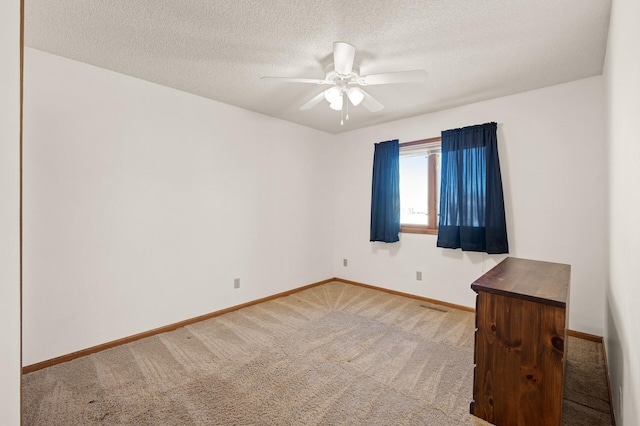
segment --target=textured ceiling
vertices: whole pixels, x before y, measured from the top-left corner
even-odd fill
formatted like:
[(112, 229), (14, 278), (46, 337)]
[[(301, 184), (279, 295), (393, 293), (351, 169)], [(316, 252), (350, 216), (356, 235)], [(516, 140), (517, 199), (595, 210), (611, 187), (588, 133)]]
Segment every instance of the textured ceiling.
[[(348, 0), (221, 1), (213, 0), (25, 0), (25, 45), (48, 52), (328, 132), (336, 133), (601, 74), (605, 55), (611, 0), (421, 0)], [(425, 68), (428, 73), (427, 82), (366, 87), (367, 91), (386, 107), (374, 114), (361, 107), (350, 108), (350, 120), (340, 126), (340, 112), (332, 111), (324, 101), (308, 111), (299, 111), (299, 107), (327, 87), (260, 80), (261, 76), (324, 78), (325, 68), (332, 63), (333, 41), (344, 41), (357, 46), (355, 66), (364, 75)]]

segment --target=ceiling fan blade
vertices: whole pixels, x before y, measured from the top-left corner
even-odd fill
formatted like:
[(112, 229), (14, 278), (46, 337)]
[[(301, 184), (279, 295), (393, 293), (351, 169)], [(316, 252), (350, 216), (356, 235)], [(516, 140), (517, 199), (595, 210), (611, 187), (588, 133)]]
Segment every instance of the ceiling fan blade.
[(355, 55), (356, 48), (352, 45), (344, 42), (334, 42), (334, 64), (335, 72), (339, 74), (346, 75), (350, 74), (352, 72)]
[(266, 80), (272, 80), (282, 82), (304, 83), (319, 84), (333, 84), (323, 79), (313, 79), (299, 78), (277, 77), (261, 77), (261, 79)]
[(310, 109), (319, 103), (324, 99), (324, 92), (321, 92), (321, 93), (317, 95), (298, 109), (302, 110), (306, 110)]
[(388, 73), (376, 74), (364, 76), (360, 79), (360, 83), (364, 85), (389, 84), (402, 83), (411, 83), (424, 82), (428, 76), (427, 71), (423, 70), (412, 70), (410, 71), (404, 71)]
[(377, 112), (383, 109), (385, 107), (384, 106), (370, 95), (364, 91), (361, 92), (365, 95), (361, 103), (365, 108), (372, 112)]

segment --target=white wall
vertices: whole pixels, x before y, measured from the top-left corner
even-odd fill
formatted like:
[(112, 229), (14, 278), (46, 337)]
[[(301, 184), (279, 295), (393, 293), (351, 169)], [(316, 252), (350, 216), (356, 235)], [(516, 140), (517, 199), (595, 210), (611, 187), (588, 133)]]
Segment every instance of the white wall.
[[(336, 224), (334, 270), (338, 277), (471, 307), (475, 307), (475, 294), (470, 288), (470, 283), (505, 257), (501, 256), (436, 248), (436, 235), (402, 234), (399, 244), (369, 243), (371, 175), (374, 143), (397, 138), (402, 142), (438, 136), (442, 130), (494, 121), (498, 123), (498, 137), (511, 256), (571, 264), (572, 272), (570, 311), (570, 328), (598, 335), (603, 335), (604, 291), (607, 274), (607, 151), (606, 142), (604, 80), (599, 76), (565, 84), (345, 133), (339, 135), (336, 164)], [(415, 281), (415, 271), (423, 271), (423, 281)], [(341, 266), (343, 257), (349, 260), (348, 267)]]
[[(27, 48), (25, 73), (24, 352), (27, 365), (164, 325), (335, 276), (468, 306), (475, 305), (470, 283), (505, 257), (438, 249), (435, 236), (403, 234), (399, 245), (368, 242), (373, 143), (394, 138), (407, 141), (440, 135), (441, 130), (492, 121), (497, 121), (511, 255), (572, 264), (570, 328), (589, 333), (603, 335), (605, 282), (608, 274), (607, 160), (604, 77), (596, 77), (337, 135), (331, 135)], [(232, 290), (234, 277), (242, 278), (241, 290)], [(417, 271), (423, 271), (423, 282), (414, 280)], [(342, 258), (350, 259), (348, 268), (342, 267)]]
[(19, 232), (20, 186), (19, 182), (20, 86), (20, 0), (0, 2), (0, 238), (0, 414), (3, 425), (13, 426), (20, 424), (20, 370), (21, 366), (20, 353), (20, 236)]
[[(330, 173), (331, 135), (28, 48), (25, 53), (24, 182), (24, 365), (30, 364), (332, 277), (333, 238), (331, 177)], [(233, 279), (241, 278), (241, 289), (233, 290)]]
[[(640, 424), (640, 295), (640, 191), (638, 187), (640, 180), (640, 55), (640, 3), (636, 0), (613, 1), (605, 71), (608, 93), (608, 113), (610, 153), (610, 277), (607, 292), (607, 317), (605, 338), (607, 349), (617, 423), (626, 426)], [(623, 395), (621, 402), (620, 389)]]

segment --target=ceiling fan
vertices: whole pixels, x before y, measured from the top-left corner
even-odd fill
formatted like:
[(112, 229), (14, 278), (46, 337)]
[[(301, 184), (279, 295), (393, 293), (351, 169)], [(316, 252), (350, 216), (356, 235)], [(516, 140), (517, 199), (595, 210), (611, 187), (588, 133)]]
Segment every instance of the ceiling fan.
[(353, 45), (343, 42), (333, 42), (333, 55), (334, 61), (333, 70), (328, 71), (323, 79), (292, 78), (284, 77), (262, 77), (262, 79), (274, 80), (283, 82), (306, 83), (331, 86), (301, 106), (299, 110), (309, 110), (325, 99), (333, 110), (340, 111), (350, 103), (354, 106), (362, 105), (371, 112), (378, 112), (385, 107), (361, 88), (361, 86), (402, 83), (414, 83), (426, 81), (427, 74), (426, 70), (416, 70), (377, 74), (362, 76), (353, 70), (356, 49)]

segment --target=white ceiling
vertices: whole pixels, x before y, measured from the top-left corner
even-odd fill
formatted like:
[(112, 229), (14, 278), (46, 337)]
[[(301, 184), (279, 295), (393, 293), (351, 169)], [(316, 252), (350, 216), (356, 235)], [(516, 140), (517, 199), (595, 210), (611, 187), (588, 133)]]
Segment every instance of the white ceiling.
[[(25, 0), (25, 45), (62, 56), (328, 132), (336, 133), (601, 74), (605, 55), (611, 0), (347, 0), (283, 0), (261, 1), (239, 0), (222, 1), (214, 0)], [(323, 78), (326, 66), (332, 63), (333, 41), (345, 41), (357, 47), (355, 66), (364, 75), (416, 69), (428, 70), (427, 82), (367, 87), (367, 91), (386, 106), (382, 111), (373, 114), (361, 106), (350, 109), (350, 120), (340, 127), (340, 112), (332, 111), (324, 101), (308, 111), (298, 111), (300, 106), (327, 87), (260, 80), (261, 76)]]

